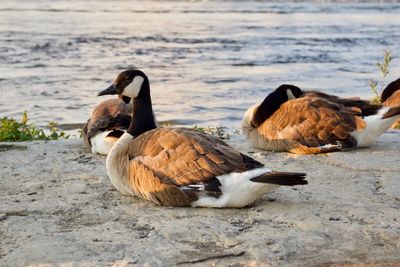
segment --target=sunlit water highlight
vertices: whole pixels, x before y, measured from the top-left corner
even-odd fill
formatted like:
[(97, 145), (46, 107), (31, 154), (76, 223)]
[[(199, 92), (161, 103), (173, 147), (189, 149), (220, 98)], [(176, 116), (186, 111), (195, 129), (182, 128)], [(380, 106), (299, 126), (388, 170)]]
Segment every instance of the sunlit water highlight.
[[(365, 97), (372, 97), (367, 80), (380, 77), (375, 64), (382, 59), (383, 49), (390, 49), (395, 56), (400, 56), (400, 3), (332, 3), (326, 2), (304, 3), (273, 3), (258, 1), (192, 1), (49, 1), (2, 1), (0, 7), (0, 116), (20, 117), (24, 110), (28, 110), (32, 122), (43, 125), (50, 121), (62, 123), (77, 123), (86, 121), (92, 108), (105, 98), (96, 97), (96, 93), (107, 86), (119, 71), (132, 67), (138, 67), (147, 73), (150, 79), (155, 113), (160, 121), (172, 121), (177, 124), (219, 125), (238, 128), (243, 114), (250, 105), (263, 99), (267, 93), (282, 83), (293, 83), (305, 89), (317, 89), (344, 96), (359, 95)], [(400, 61), (395, 57), (388, 80), (400, 77)]]

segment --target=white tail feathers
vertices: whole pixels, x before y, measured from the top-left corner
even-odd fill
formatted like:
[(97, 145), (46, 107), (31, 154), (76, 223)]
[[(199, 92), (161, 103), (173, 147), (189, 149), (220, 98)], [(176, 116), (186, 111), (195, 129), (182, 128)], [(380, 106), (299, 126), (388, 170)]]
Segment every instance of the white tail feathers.
[(220, 190), (221, 188), (222, 195), (218, 198), (206, 196), (202, 196), (196, 201), (191, 203), (193, 207), (212, 207), (216, 208), (229, 207), (243, 207), (252, 203), (266, 193), (274, 190), (279, 187), (279, 185), (263, 183), (252, 182), (251, 179), (272, 171), (267, 168), (263, 167), (240, 173), (233, 173), (222, 175), (217, 177), (221, 184)]
[(388, 107), (384, 107), (379, 110), (377, 114), (365, 117), (364, 120), (366, 123), (366, 128), (362, 130), (358, 131), (354, 131), (350, 134), (357, 140), (357, 147), (365, 147), (370, 146), (375, 143), (378, 137), (391, 127), (392, 124), (399, 118), (400, 118), (400, 114), (387, 118), (383, 119), (387, 113), (391, 109)]

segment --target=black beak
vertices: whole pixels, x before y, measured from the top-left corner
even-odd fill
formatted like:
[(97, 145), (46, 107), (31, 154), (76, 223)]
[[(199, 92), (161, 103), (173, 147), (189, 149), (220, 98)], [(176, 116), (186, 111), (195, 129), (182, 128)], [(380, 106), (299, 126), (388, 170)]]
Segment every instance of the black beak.
[(114, 84), (111, 85), (106, 89), (98, 93), (98, 96), (107, 95), (112, 95), (117, 94), (117, 91)]

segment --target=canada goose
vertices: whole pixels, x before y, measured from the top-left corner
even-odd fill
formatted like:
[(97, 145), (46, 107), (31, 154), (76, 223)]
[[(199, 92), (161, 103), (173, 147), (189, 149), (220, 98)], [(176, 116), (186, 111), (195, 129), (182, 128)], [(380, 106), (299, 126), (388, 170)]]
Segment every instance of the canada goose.
[(344, 148), (366, 147), (372, 145), (381, 134), (388, 129), (395, 120), (400, 117), (400, 105), (393, 108), (373, 105), (363, 115), (361, 108), (343, 103), (342, 98), (335, 101), (328, 97), (322, 97), (316, 94), (306, 94), (298, 87), (291, 85), (282, 85), (273, 92), (269, 94), (261, 104), (254, 105), (248, 109), (243, 118), (242, 129), (245, 136), (256, 148), (267, 150), (284, 151), (301, 154), (321, 153), (334, 151), (338, 151)]
[(127, 129), (131, 121), (132, 105), (129, 105), (130, 98), (120, 99), (110, 99), (102, 102), (95, 107), (90, 117), (82, 130), (83, 141), (87, 147), (91, 149), (92, 153), (107, 155), (112, 146), (116, 141)]
[(400, 105), (400, 78), (390, 83), (383, 91), (381, 95), (381, 101), (385, 106), (392, 107), (399, 105)]
[[(383, 105), (388, 107), (392, 107), (400, 105), (400, 78), (390, 83), (383, 91), (381, 95), (381, 101)], [(393, 127), (397, 127), (400, 126), (400, 120), (396, 120), (398, 121), (393, 124)]]
[(115, 82), (108, 88), (99, 93), (99, 95), (112, 94), (119, 94), (133, 98), (133, 113), (131, 123), (127, 131), (122, 135), (111, 149), (106, 159), (106, 167), (109, 178), (116, 189), (123, 194), (139, 196), (160, 205), (173, 206), (212, 207), (218, 208), (229, 207), (243, 207), (252, 203), (264, 194), (273, 190), (282, 185), (289, 186), (307, 184), (304, 173), (273, 172), (262, 164), (232, 148), (219, 138), (201, 133), (192, 129), (182, 128), (155, 128), (151, 102), (149, 81), (146, 75), (138, 70), (128, 70), (119, 74)]

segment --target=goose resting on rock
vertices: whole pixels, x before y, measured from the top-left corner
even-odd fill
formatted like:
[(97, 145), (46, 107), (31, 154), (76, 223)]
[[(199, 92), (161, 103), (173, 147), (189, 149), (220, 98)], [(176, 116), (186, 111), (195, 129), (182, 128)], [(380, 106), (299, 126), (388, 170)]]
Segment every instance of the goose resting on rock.
[(380, 105), (373, 105), (363, 100), (345, 99), (318, 92), (304, 92), (298, 87), (291, 85), (282, 85), (267, 96), (261, 104), (256, 104), (249, 108), (245, 114), (242, 123), (242, 132), (254, 147), (265, 150), (284, 151), (301, 154), (308, 154), (338, 151), (344, 149), (369, 146), (375, 143), (376, 139), (392, 125), (400, 116), (400, 105), (392, 107), (387, 107)]
[(145, 74), (138, 70), (128, 70), (119, 74), (114, 83), (108, 88), (99, 93), (99, 95), (112, 94), (118, 94), (133, 98), (133, 115), (131, 123), (127, 131), (122, 135), (111, 149), (107, 157), (106, 164), (107, 173), (114, 187), (124, 195), (135, 195), (164, 206), (182, 206), (222, 208), (227, 207), (243, 207), (252, 203), (263, 195), (281, 186), (290, 186), (307, 184), (304, 173), (280, 172), (274, 172), (267, 168), (261, 163), (241, 153), (218, 138), (188, 128), (155, 128), (150, 92), (149, 80)]
[(128, 128), (131, 121), (132, 105), (129, 105), (129, 98), (126, 103), (121, 99), (117, 99), (113, 99), (105, 100), (95, 107), (89, 119), (82, 129), (83, 140), (86, 146), (91, 149), (92, 153), (107, 155), (112, 146), (118, 139)]

